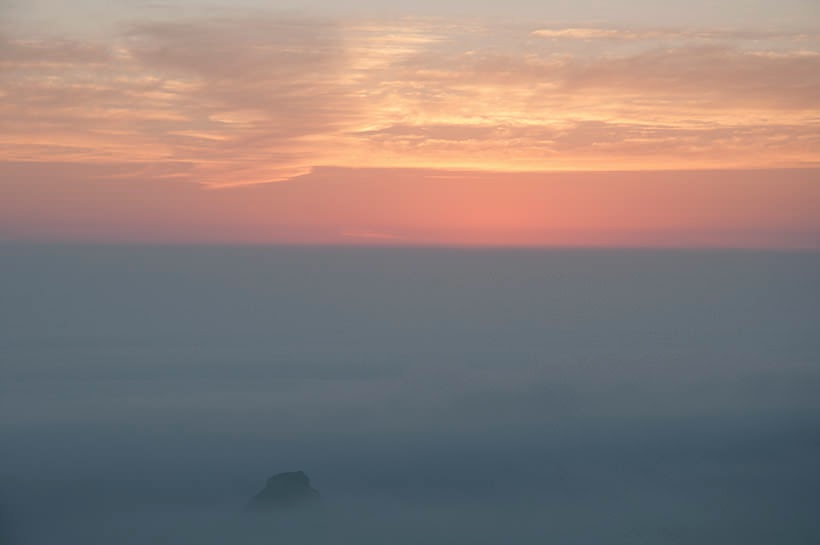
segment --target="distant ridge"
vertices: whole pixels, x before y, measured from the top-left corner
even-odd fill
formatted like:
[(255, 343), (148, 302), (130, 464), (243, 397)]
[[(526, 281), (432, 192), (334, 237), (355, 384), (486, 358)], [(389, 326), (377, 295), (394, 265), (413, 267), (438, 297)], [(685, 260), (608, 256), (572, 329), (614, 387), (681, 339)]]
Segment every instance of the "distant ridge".
[(283, 511), (307, 508), (316, 505), (320, 500), (320, 493), (310, 486), (310, 478), (302, 471), (296, 471), (276, 474), (268, 479), (265, 487), (251, 499), (247, 506), (247, 510), (253, 512), (268, 512)]

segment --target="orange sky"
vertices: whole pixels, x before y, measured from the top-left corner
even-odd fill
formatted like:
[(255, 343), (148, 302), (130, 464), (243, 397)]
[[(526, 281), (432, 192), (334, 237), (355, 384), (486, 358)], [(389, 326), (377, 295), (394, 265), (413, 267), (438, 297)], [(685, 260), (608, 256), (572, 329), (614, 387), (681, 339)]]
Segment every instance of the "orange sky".
[[(318, 169), (312, 174), (285, 182), (206, 190), (186, 181), (154, 180), (135, 183), (101, 167), (17, 164), (4, 166), (0, 172), (20, 182), (0, 185), (0, 230), (7, 240), (191, 243), (422, 245), (726, 247), (818, 248), (820, 228), (820, 187), (817, 170), (687, 171), (588, 173), (532, 173), (454, 172), (413, 169)], [(52, 174), (57, 168), (62, 172), (58, 181)]]
[(820, 247), (820, 34), (786, 29), (729, 29), (497, 23), (440, 18), (392, 20), (224, 14), (217, 18), (139, 19), (92, 36), (2, 29), (0, 33), (0, 240), (370, 244)]

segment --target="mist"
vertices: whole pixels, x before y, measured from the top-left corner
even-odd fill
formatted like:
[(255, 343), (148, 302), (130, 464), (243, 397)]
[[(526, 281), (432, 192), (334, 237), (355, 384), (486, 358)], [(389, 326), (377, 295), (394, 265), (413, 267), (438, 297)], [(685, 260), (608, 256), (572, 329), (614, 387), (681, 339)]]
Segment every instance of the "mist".
[[(820, 254), (808, 252), (657, 250), (543, 250), (30, 245), (0, 246), (3, 282), (0, 288), (0, 543), (16, 545), (335, 543), (782, 544), (816, 543), (820, 537), (816, 514), (820, 508), (820, 307), (818, 297)], [(304, 469), (324, 498), (318, 512), (288, 516), (252, 517), (241, 509), (273, 473)]]

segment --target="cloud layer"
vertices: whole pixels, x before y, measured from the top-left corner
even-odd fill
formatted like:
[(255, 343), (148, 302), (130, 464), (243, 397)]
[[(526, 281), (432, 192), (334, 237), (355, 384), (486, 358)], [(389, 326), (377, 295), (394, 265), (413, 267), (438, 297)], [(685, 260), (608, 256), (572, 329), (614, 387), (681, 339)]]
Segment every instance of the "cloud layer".
[(431, 20), (363, 21), (258, 16), (138, 22), (126, 26), (109, 39), (51, 37), (32, 40), (6, 30), (0, 43), (1, 161), (150, 164), (151, 177), (173, 177), (218, 187), (283, 180), (306, 173), (316, 166), (430, 168), (511, 171), (793, 167), (817, 165), (820, 140), (820, 41), (817, 36), (784, 32), (595, 28), (538, 28)]

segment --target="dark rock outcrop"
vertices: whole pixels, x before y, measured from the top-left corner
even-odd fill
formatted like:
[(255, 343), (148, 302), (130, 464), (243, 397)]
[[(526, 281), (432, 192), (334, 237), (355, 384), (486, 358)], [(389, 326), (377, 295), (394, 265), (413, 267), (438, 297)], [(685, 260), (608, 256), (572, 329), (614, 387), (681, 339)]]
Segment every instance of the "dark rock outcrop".
[(308, 508), (318, 504), (320, 497), (319, 492), (311, 487), (309, 477), (302, 471), (280, 473), (268, 479), (265, 488), (253, 497), (249, 503), (247, 509), (253, 512), (267, 512), (291, 510)]

